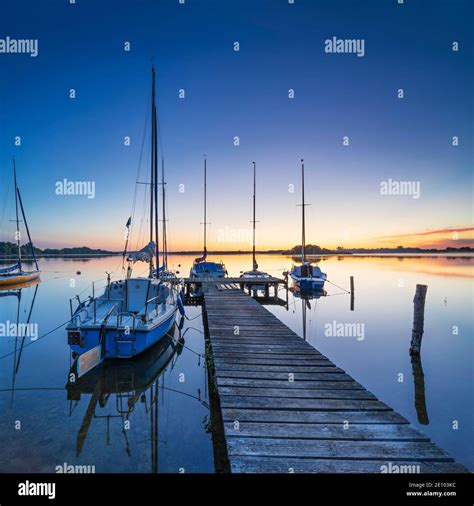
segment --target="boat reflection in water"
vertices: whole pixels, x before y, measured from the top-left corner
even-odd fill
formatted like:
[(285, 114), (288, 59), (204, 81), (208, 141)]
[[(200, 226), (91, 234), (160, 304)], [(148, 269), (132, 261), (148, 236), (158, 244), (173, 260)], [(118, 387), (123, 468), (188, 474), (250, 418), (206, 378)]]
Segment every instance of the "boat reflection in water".
[[(126, 429), (130, 424), (130, 420), (134, 412), (144, 412), (150, 418), (151, 464), (151, 472), (158, 472), (158, 412), (159, 382), (165, 370), (172, 370), (184, 346), (184, 339), (179, 328), (175, 324), (168, 334), (155, 345), (139, 355), (126, 361), (118, 360), (107, 360), (81, 377), (77, 376), (77, 355), (71, 368), (66, 386), (68, 400), (72, 401), (70, 416), (83, 395), (91, 395), (76, 441), (76, 456), (80, 455), (93, 419), (107, 418), (107, 442), (109, 442), (110, 419), (115, 418), (121, 419), (123, 433), (125, 440), (125, 449), (129, 456), (131, 452)], [(107, 406), (116, 414), (101, 415), (96, 413), (97, 404), (101, 410)]]
[[(8, 288), (0, 287), (0, 298), (12, 297), (17, 299), (16, 322), (16, 326), (17, 330), (22, 324), (26, 330), (23, 332), (17, 332), (14, 343), (14, 350), (12, 356), (13, 359), (11, 393), (11, 401), (13, 404), (15, 390), (16, 380), (19, 371), (26, 338), (34, 307), (40, 282), (40, 278), (35, 278), (22, 283), (18, 283), (8, 286)], [(25, 322), (21, 322), (22, 302), (22, 290), (28, 291), (29, 287), (34, 287), (31, 303), (22, 309), (27, 316)]]
[(297, 298), (301, 299), (302, 315), (302, 336), (305, 341), (307, 340), (307, 309), (311, 310), (311, 300), (316, 300), (322, 297), (326, 297), (328, 293), (324, 290), (320, 289), (299, 289), (295, 287), (288, 288), (292, 292), (295, 299)]

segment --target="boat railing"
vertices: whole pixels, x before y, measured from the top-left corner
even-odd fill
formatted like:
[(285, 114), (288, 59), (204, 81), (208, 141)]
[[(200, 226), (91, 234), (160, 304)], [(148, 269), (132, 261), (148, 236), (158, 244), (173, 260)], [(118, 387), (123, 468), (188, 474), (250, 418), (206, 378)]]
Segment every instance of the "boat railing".
[(132, 317), (133, 325), (132, 329), (135, 331), (136, 325), (136, 320), (137, 316), (135, 313), (131, 312), (124, 311), (117, 314), (117, 327), (118, 329), (121, 325), (122, 327), (123, 318), (124, 316), (131, 317)]
[[(137, 314), (130, 312), (121, 312), (117, 314), (117, 320), (116, 333), (115, 344), (117, 356), (119, 356), (119, 343), (131, 343), (131, 349), (130, 356), (134, 355), (135, 344), (136, 322)], [(120, 328), (122, 325), (124, 316), (128, 317), (132, 317), (132, 328), (130, 333), (130, 326), (125, 326), (125, 335), (128, 336), (131, 334), (131, 338), (124, 339), (121, 333), (120, 335)]]
[[(75, 316), (78, 319), (80, 323), (84, 323), (81, 317), (81, 314), (84, 310), (88, 315), (87, 309), (86, 309), (90, 303), (90, 299), (89, 301), (87, 300), (81, 301), (79, 295), (77, 295), (73, 298), (69, 299), (70, 308), (71, 322)], [(73, 302), (77, 300), (77, 306), (74, 311), (73, 309)]]
[[(120, 302), (121, 301), (118, 301), (110, 308), (104, 317), (102, 321), (102, 325), (105, 326), (106, 326), (109, 318), (113, 313), (116, 309)], [(94, 301), (95, 303), (95, 298)], [(95, 319), (94, 322), (95, 324)]]
[(145, 312), (144, 310), (145, 315), (147, 314), (148, 304), (153, 302), (154, 300), (155, 302), (155, 311), (157, 311), (158, 307), (158, 299), (162, 299), (163, 297), (161, 293), (160, 295), (159, 295), (147, 300), (145, 304)]

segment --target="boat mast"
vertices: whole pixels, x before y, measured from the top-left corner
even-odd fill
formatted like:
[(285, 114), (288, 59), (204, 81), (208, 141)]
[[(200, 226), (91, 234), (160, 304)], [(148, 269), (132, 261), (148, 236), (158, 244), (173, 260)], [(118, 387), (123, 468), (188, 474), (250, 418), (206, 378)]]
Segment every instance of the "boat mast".
[(16, 219), (16, 236), (18, 248), (18, 263), (21, 271), (21, 242), (19, 226), (19, 215), (17, 186), (16, 169), (15, 159), (13, 156), (13, 165), (14, 181), (15, 197)]
[(163, 263), (164, 269), (167, 270), (167, 256), (168, 252), (167, 247), (167, 242), (166, 219), (166, 211), (165, 188), (164, 165), (164, 158), (162, 157), (162, 205), (163, 227), (162, 235), (163, 249), (162, 247)]
[[(154, 120), (154, 105), (155, 97), (154, 93), (155, 83), (155, 72), (153, 64), (152, 66), (152, 96), (151, 119), (151, 161), (150, 172), (151, 170), (150, 179), (150, 244), (153, 240), (153, 234), (154, 212), (154, 140), (155, 136), (154, 127), (155, 127)], [(152, 277), (153, 271), (153, 257), (154, 256), (150, 255), (150, 263), (149, 276)]]
[(25, 227), (27, 234), (31, 250), (33, 260), (34, 260), (36, 267), (36, 268), (39, 272), (39, 268), (34, 250), (33, 242), (32, 242), (26, 217), (23, 206), (20, 192), (18, 188), (17, 187), (16, 191), (18, 198), (24, 223), (25, 223)]
[(253, 227), (253, 269), (255, 272), (258, 268), (258, 265), (256, 261), (256, 163), (252, 161), (253, 165), (253, 221), (252, 219)]
[(154, 210), (155, 218), (155, 232), (156, 244), (155, 248), (156, 256), (156, 270), (158, 276), (158, 271), (160, 266), (159, 255), (159, 233), (158, 210), (158, 152), (157, 129), (157, 115), (156, 111), (155, 88), (155, 71), (153, 66), (153, 110), (154, 132), (154, 198), (155, 212)]
[(304, 161), (305, 160), (301, 159), (302, 165), (302, 254), (301, 252), (302, 259), (302, 263), (305, 263), (306, 259), (305, 250), (305, 199), (304, 178)]
[(206, 228), (207, 224), (207, 159), (205, 154), (204, 156), (204, 224), (204, 250), (203, 254), (204, 260), (206, 259), (207, 255), (207, 232)]
[[(152, 96), (151, 139), (151, 175), (150, 198), (150, 242), (153, 242), (155, 236), (155, 246), (156, 266), (157, 272), (159, 267), (159, 245), (158, 222), (158, 187), (157, 138), (156, 101), (155, 98), (155, 69), (153, 64), (152, 67)], [(153, 255), (150, 258), (150, 277), (153, 277)]]

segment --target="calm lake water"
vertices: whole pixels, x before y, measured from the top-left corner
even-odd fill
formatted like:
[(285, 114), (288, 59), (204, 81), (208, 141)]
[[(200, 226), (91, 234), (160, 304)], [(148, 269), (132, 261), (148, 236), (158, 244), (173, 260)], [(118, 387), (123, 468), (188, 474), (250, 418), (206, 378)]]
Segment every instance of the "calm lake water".
[[(214, 459), (210, 427), (209, 396), (204, 355), (204, 341), (200, 307), (187, 307), (187, 317), (181, 330), (176, 327), (170, 345), (159, 347), (132, 363), (110, 364), (91, 379), (66, 389), (71, 359), (64, 326), (42, 337), (69, 319), (69, 298), (83, 291), (81, 299), (89, 295), (91, 282), (96, 280), (96, 290), (105, 284), (105, 271), (114, 272), (115, 279), (121, 277), (121, 260), (115, 256), (88, 260), (66, 259), (41, 260), (42, 283), (21, 290), (21, 295), (0, 297), (0, 323), (16, 322), (19, 307), (19, 322), (37, 324), (38, 341), (10, 336), (0, 337), (0, 472), (55, 472), (58, 465), (94, 465), (97, 472), (214, 472)], [(335, 285), (349, 290), (349, 276), (355, 277), (355, 307), (350, 311), (350, 296), (334, 285), (327, 283), (328, 296), (307, 302), (288, 294), (288, 307), (269, 305), (269, 310), (378, 397), (403, 415), (461, 463), (474, 470), (473, 425), (473, 376), (472, 259), (433, 257), (328, 257), (319, 263)], [(413, 298), (416, 283), (428, 284), (421, 364), (412, 364), (408, 351), (412, 326)], [(259, 255), (259, 269), (278, 276), (291, 267), (291, 258), (278, 255)], [(251, 257), (247, 255), (223, 256), (230, 276), (251, 268)], [(170, 263), (184, 275), (188, 273), (193, 257), (173, 255)], [(342, 323), (355, 324), (356, 336), (331, 336), (330, 330)], [(179, 334), (184, 338), (184, 345), (175, 347)], [(415, 405), (415, 374), (417, 387)], [(287, 299), (283, 290), (280, 298)]]

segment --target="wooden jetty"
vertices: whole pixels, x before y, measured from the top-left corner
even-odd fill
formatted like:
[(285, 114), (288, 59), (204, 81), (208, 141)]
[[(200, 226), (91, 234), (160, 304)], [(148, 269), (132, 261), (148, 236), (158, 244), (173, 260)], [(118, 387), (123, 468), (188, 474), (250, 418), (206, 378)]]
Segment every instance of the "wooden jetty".
[(239, 284), (227, 279), (219, 283), (214, 279), (212, 283), (203, 283), (204, 315), (206, 335), (211, 351), (229, 466), (233, 473), (306, 472), (380, 473), (385, 472), (466, 472), (465, 468), (457, 463), (400, 415), (394, 411), (287, 327), (271, 313), (241, 289)]
[(264, 287), (265, 298), (270, 298), (270, 288), (273, 288), (273, 300), (279, 301), (278, 292), (280, 288), (288, 289), (288, 278), (283, 279), (271, 276), (266, 278), (262, 278), (228, 277), (217, 280), (211, 277), (207, 278), (200, 278), (197, 280), (194, 278), (180, 278), (184, 285), (184, 292), (186, 300), (190, 299), (193, 286), (203, 286), (220, 284), (225, 289), (234, 289), (238, 288), (250, 291), (252, 286), (259, 285)]

